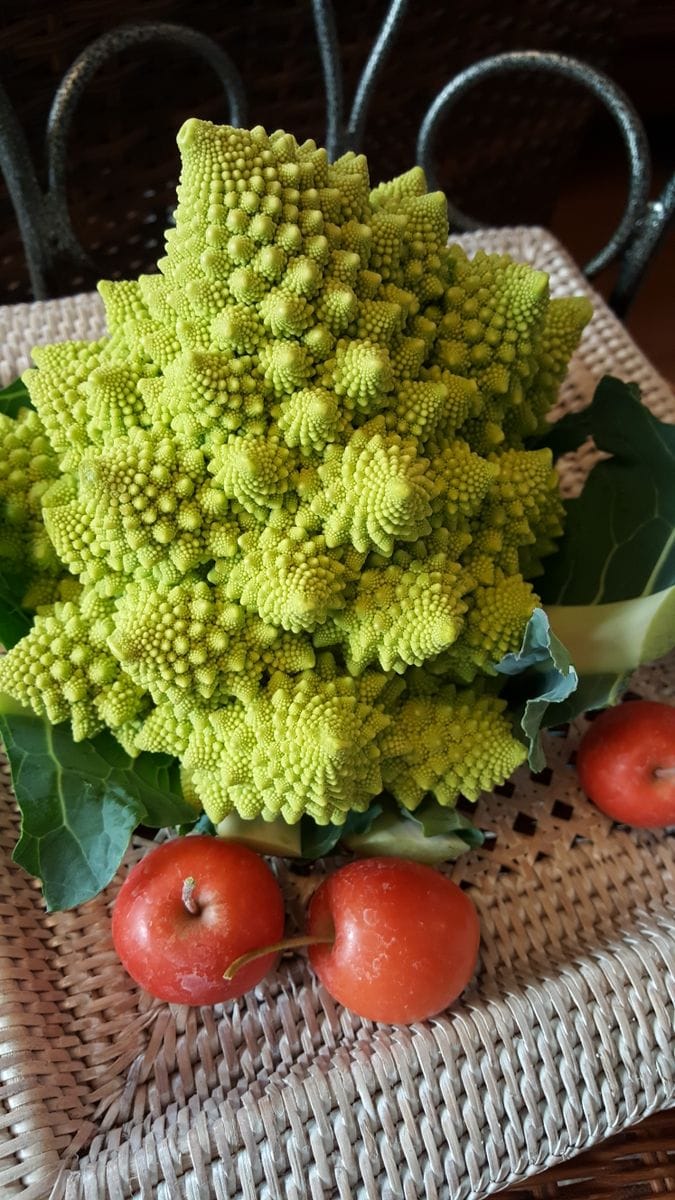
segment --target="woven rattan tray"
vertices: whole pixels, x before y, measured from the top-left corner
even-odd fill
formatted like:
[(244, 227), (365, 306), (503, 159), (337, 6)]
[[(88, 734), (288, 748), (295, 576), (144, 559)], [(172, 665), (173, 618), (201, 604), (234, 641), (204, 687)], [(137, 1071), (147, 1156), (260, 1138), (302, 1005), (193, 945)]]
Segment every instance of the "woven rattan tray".
[[(549, 741), (550, 767), (535, 778), (523, 769), (505, 787), (478, 803), (477, 822), (492, 834), (484, 849), (460, 860), (453, 874), (469, 888), (481, 912), (483, 935), (480, 971), (460, 1004), (436, 1020), (404, 1029), (370, 1024), (337, 1007), (315, 982), (303, 958), (284, 959), (277, 973), (240, 1002), (208, 1009), (170, 1008), (138, 991), (117, 962), (109, 936), (109, 915), (117, 885), (81, 909), (45, 916), (36, 886), (9, 860), (17, 823), (5, 775), (0, 831), (6, 854), (0, 877), (0, 1015), (0, 1195), (25, 1199), (238, 1198), (245, 1200), (414, 1200), (476, 1200), (563, 1160), (675, 1101), (672, 1040), (675, 1020), (675, 926), (672, 841), (666, 836), (614, 827), (582, 798), (571, 767), (581, 722)], [(675, 417), (672, 394), (596, 296), (596, 311), (561, 395), (568, 408), (589, 401), (596, 379), (606, 371), (640, 382), (647, 404), (666, 419)], [(7, 381), (26, 365), (31, 344), (101, 334), (103, 316), (97, 297), (83, 296), (0, 310), (1, 374)], [(462, 239), (467, 246), (505, 249), (548, 271), (557, 295), (588, 288), (557, 243), (543, 231), (518, 229)], [(639, 694), (667, 699), (675, 694), (675, 657), (636, 675), (632, 688)], [(573, 490), (587, 465), (582, 457), (568, 467), (564, 487)], [(145, 847), (138, 841), (128, 857), (138, 857)]]

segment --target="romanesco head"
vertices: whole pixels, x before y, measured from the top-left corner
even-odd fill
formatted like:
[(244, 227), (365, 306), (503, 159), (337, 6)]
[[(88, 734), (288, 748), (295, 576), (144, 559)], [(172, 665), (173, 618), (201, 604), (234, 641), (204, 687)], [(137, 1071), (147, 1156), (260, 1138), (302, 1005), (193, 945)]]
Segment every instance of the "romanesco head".
[(108, 726), (128, 749), (165, 751), (180, 757), (186, 784), (215, 822), (234, 808), (243, 816), (340, 822), (386, 787), (410, 808), (430, 792), (447, 805), (502, 780), (523, 757), (499, 701), (475, 684), (503, 653), (516, 647), (537, 599), (527, 582), (560, 531), (561, 507), (549, 454), (527, 449), (527, 436), (539, 430), (589, 312), (583, 299), (550, 300), (546, 275), (506, 257), (450, 248), (443, 194), (429, 193), (420, 168), (371, 191), (365, 157), (349, 153), (330, 164), (324, 150), (281, 131), (240, 130), (190, 119), (178, 135), (183, 164), (175, 218), (157, 274), (99, 286), (110, 332), (98, 342), (73, 342), (39, 349), (25, 378), (35, 411), (0, 420), (0, 559), (31, 564), (30, 594), (40, 605), (32, 631), (0, 661), (0, 686), (54, 721), (70, 719), (76, 738)]

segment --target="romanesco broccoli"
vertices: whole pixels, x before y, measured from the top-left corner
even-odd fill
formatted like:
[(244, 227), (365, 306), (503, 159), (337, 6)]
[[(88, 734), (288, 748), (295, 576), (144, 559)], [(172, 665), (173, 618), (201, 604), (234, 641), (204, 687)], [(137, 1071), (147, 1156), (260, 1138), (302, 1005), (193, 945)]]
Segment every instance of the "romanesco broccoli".
[(244, 131), (190, 119), (178, 134), (183, 163), (175, 218), (157, 274), (100, 286), (110, 334), (99, 341), (42, 347), (25, 379), (35, 410), (0, 419), (0, 559), (28, 570), (26, 603), (36, 611), (32, 630), (0, 661), (0, 687), (55, 722), (70, 719), (75, 739), (109, 728), (129, 751), (164, 751), (181, 759), (186, 786), (216, 823), (234, 808), (242, 817), (342, 823), (350, 809), (363, 810), (384, 787), (410, 809), (431, 792), (446, 806), (502, 781), (525, 757), (490, 678), (497, 659), (518, 647), (537, 599), (529, 583), (561, 529), (562, 509), (549, 452), (526, 448), (543, 423), (590, 310), (583, 298), (550, 300), (546, 275), (502, 256), (479, 253), (471, 260), (448, 240), (443, 194), (429, 194), (420, 168), (371, 191), (365, 157), (348, 152), (331, 165), (324, 150), (282, 132)]

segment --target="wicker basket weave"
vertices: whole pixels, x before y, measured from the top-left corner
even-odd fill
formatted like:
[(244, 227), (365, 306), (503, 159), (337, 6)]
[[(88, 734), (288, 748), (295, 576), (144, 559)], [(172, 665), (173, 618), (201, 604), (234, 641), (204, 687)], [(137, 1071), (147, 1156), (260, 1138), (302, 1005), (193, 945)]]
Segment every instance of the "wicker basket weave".
[[(237, 1003), (201, 1009), (169, 1007), (140, 992), (118, 964), (110, 941), (109, 916), (118, 883), (81, 909), (45, 916), (35, 884), (8, 860), (17, 825), (7, 781), (0, 821), (7, 860), (0, 876), (0, 986), (3, 1038), (0, 1065), (0, 1195), (28, 1200), (149, 1200), (212, 1200), (475, 1200), (518, 1182), (518, 1197), (541, 1195), (522, 1181), (674, 1102), (673, 1030), (675, 1025), (675, 934), (673, 844), (666, 836), (615, 827), (581, 797), (571, 765), (582, 721), (548, 742), (550, 765), (539, 777), (521, 769), (509, 784), (479, 802), (476, 822), (492, 834), (484, 848), (456, 863), (453, 876), (469, 889), (480, 911), (483, 933), (480, 971), (460, 1004), (432, 1021), (401, 1029), (365, 1022), (337, 1006), (316, 982), (302, 956), (282, 961), (278, 972)], [(606, 371), (640, 382), (646, 400), (660, 416), (675, 416), (672, 395), (597, 296), (597, 309), (561, 394), (563, 407), (588, 401), (596, 379)], [(103, 314), (97, 298), (89, 295), (0, 310), (1, 375), (6, 381), (25, 365), (32, 343), (100, 334)], [(515, 229), (463, 239), (466, 247), (502, 248), (549, 271), (556, 295), (588, 288), (557, 243), (541, 230)], [(675, 699), (675, 656), (638, 673), (632, 686), (641, 695)], [(566, 470), (565, 488), (573, 491), (588, 464), (583, 455)], [(131, 862), (146, 848), (138, 840), (128, 855)], [(608, 1195), (564, 1189), (569, 1197)]]

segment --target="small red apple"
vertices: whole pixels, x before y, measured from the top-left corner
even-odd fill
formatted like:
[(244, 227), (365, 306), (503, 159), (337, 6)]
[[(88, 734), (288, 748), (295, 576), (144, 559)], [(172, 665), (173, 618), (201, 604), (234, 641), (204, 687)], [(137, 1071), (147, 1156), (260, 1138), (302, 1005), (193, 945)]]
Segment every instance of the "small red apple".
[(598, 808), (613, 819), (636, 827), (657, 828), (675, 824), (675, 707), (656, 701), (638, 700), (626, 702), (602, 712), (591, 724), (581, 740), (576, 761), (578, 775), (582, 789)]
[(405, 1024), (433, 1016), (448, 1007), (468, 984), (476, 967), (480, 934), (478, 915), (472, 901), (457, 885), (429, 866), (391, 856), (353, 861), (329, 876), (311, 897), (306, 932), (310, 961), (322, 983), (334, 998), (364, 1018), (396, 1024)]
[(210, 836), (178, 837), (152, 850), (131, 870), (121, 888), (113, 910), (112, 935), (117, 954), (133, 979), (159, 1000), (194, 1005), (208, 1005), (238, 997), (256, 985), (273, 966), (277, 956), (273, 951), (242, 966), (231, 981), (223, 979), (224, 970), (236, 959), (250, 951), (276, 943), (283, 936), (284, 906), (281, 890), (265, 861), (246, 847)]

